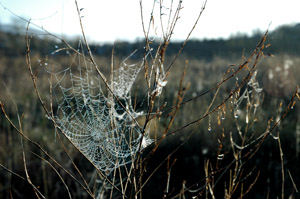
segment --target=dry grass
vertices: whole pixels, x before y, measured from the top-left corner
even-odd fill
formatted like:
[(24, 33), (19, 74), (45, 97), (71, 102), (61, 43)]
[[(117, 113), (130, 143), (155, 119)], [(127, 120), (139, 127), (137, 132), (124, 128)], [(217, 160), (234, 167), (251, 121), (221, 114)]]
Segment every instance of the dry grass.
[[(299, 81), (298, 72), (299, 58), (285, 55), (265, 56), (264, 51), (267, 44), (267, 31), (262, 37), (249, 57), (243, 57), (239, 60), (228, 60), (217, 57), (210, 62), (180, 59), (180, 54), (189, 38), (190, 33), (175, 57), (168, 57), (166, 53), (182, 7), (180, 0), (177, 5), (171, 5), (169, 21), (166, 26), (162, 25), (162, 36), (156, 49), (152, 50), (152, 41), (148, 34), (151, 29), (152, 18), (148, 26), (141, 15), (145, 37), (145, 47), (143, 71), (136, 80), (132, 95), (136, 108), (144, 109), (146, 115), (136, 120), (142, 128), (141, 134), (145, 137), (147, 129), (151, 128), (150, 137), (155, 141), (146, 149), (142, 148), (142, 138), (139, 144), (139, 150), (131, 155), (132, 162), (122, 167), (117, 167), (110, 173), (102, 172), (63, 132), (53, 116), (55, 107), (51, 89), (51, 75), (44, 71), (45, 65), (50, 65), (58, 71), (66, 67), (78, 67), (78, 62), (74, 61), (75, 55), (91, 64), (101, 79), (107, 95), (117, 102), (122, 103), (109, 83), (110, 71), (124, 58), (116, 57), (113, 52), (111, 57), (94, 57), (90, 50), (82, 28), (86, 54), (80, 52), (62, 40), (66, 48), (71, 52), (71, 56), (40, 56), (38, 52), (31, 52), (31, 37), (26, 35), (27, 46), (26, 65), (23, 57), (11, 59), (7, 58), (0, 59), (0, 78), (5, 84), (0, 95), (2, 113), (0, 119), (0, 165), (2, 170), (0, 184), (0, 198), (22, 198), (30, 197), (45, 198), (57, 197), (80, 198), (232, 198), (277, 197), (285, 198), (299, 196), (298, 189), (299, 179), (299, 141), (296, 127), (299, 123), (298, 103), (300, 99), (297, 85)], [(199, 13), (199, 18), (205, 7), (205, 3)], [(161, 84), (168, 80), (167, 87)], [(81, 20), (80, 12), (78, 8), (79, 20)]]

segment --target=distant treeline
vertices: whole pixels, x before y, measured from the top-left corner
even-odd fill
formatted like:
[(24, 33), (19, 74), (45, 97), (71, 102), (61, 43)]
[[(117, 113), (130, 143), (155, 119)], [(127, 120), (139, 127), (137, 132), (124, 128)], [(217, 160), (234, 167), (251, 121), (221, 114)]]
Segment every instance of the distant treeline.
[[(213, 39), (193, 40), (189, 40), (181, 55), (182, 58), (211, 60), (214, 56), (230, 58), (240, 57), (243, 51), (247, 56), (260, 40), (263, 33), (258, 31), (251, 36), (244, 34), (237, 34), (227, 39)], [(283, 53), (294, 55), (300, 54), (300, 23), (295, 25), (285, 25), (280, 27), (269, 33), (268, 42), (272, 45), (267, 51), (272, 54)], [(9, 56), (25, 55), (26, 50), (24, 34), (16, 31), (4, 31), (1, 25), (0, 28), (0, 55)], [(40, 53), (42, 55), (50, 54), (59, 48), (65, 47), (63, 46), (65, 45), (47, 35), (40, 36), (38, 33), (37, 36), (34, 36), (31, 41), (31, 47), (32, 51)], [(137, 58), (143, 56), (143, 47), (146, 41), (140, 40), (133, 42), (117, 42), (115, 45), (115, 51), (117, 56), (125, 57), (131, 54), (134, 50), (139, 49), (132, 58)], [(95, 55), (104, 56), (110, 56), (112, 51), (113, 45), (108, 43), (102, 45), (90, 44), (91, 49)], [(182, 46), (182, 42), (171, 42), (167, 50), (167, 55), (175, 55)], [(78, 45), (78, 40), (70, 40), (69, 43), (76, 48)], [(61, 52), (56, 54), (59, 55), (66, 52)], [(158, 44), (153, 43), (154, 47)]]

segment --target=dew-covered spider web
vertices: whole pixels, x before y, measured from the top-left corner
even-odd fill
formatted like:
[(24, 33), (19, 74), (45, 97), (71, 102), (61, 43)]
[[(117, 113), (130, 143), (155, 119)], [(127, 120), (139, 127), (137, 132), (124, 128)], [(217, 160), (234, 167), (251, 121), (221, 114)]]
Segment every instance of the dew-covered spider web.
[[(103, 81), (92, 64), (82, 63), (79, 60), (78, 66), (72, 66), (58, 72), (51, 72), (53, 81), (52, 85), (54, 109), (54, 120), (58, 127), (80, 152), (96, 166), (100, 170), (108, 174), (113, 170), (132, 161), (140, 147), (145, 147), (151, 143), (151, 139), (147, 136), (147, 133), (142, 133), (142, 127), (137, 123), (136, 119), (143, 114), (143, 112), (134, 110), (131, 100), (131, 89), (142, 66), (142, 63), (134, 64), (127, 64), (125, 59), (116, 70), (113, 71), (113, 81), (108, 84), (111, 90), (107, 89)], [(110, 94), (112, 90), (114, 95)]]
[(121, 63), (119, 69), (116, 69), (113, 74), (113, 89), (116, 96), (122, 99), (130, 99), (131, 97), (130, 92), (134, 82), (142, 66), (139, 65), (135, 63), (136, 64), (127, 64), (126, 61), (137, 51), (135, 51), (127, 58)]

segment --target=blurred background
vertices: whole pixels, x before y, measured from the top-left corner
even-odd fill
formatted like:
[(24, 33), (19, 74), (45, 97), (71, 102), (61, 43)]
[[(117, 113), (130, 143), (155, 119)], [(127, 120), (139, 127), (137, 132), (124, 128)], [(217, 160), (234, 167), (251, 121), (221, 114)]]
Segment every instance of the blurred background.
[[(183, 182), (192, 189), (197, 189), (205, 184), (205, 163), (208, 159), (215, 164), (221, 139), (224, 135), (224, 155), (222, 166), (232, 161), (230, 134), (237, 135), (240, 131), (247, 132), (250, 140), (264, 133), (268, 127), (268, 121), (274, 122), (282, 115), (300, 81), (300, 16), (297, 9), (300, 5), (299, 1), (290, 0), (283, 3), (279, 1), (230, 1), (208, 1), (205, 11), (185, 48), (173, 66), (168, 78), (167, 88), (159, 99), (160, 106), (167, 101), (169, 108), (174, 103), (177, 94), (179, 82), (186, 60), (188, 60), (188, 68), (184, 83), (192, 84), (186, 94), (185, 99), (189, 99), (203, 93), (218, 84), (226, 72), (236, 68), (252, 53), (265, 31), (269, 29), (266, 44), (271, 44), (264, 52), (266, 57), (260, 61), (256, 78), (259, 85), (263, 90), (259, 97), (258, 107), (249, 119), (253, 124), (250, 128), (245, 121), (246, 105), (242, 105), (238, 119), (235, 115), (230, 103), (226, 104), (226, 118), (218, 123), (218, 112), (205, 119), (200, 125), (184, 128), (173, 136), (168, 136), (160, 146), (148, 165), (149, 172), (155, 169), (186, 137), (192, 131), (196, 133), (172, 156), (172, 160), (177, 159), (171, 174), (170, 192), (177, 193), (182, 187)], [(0, 100), (4, 105), (7, 114), (14, 123), (18, 122), (17, 113), (21, 115), (23, 132), (39, 144), (62, 165), (78, 178), (78, 175), (57, 140), (52, 123), (45, 117), (45, 113), (36, 96), (25, 59), (26, 49), (25, 37), (27, 22), (22, 19), (30, 20), (35, 24), (30, 26), (32, 65), (38, 77), (38, 86), (44, 99), (49, 102), (49, 75), (42, 69), (46, 65), (62, 67), (74, 64), (69, 54), (65, 51), (53, 53), (66, 46), (50, 34), (64, 39), (75, 48), (82, 39), (75, 4), (72, 0), (58, 1), (0, 1)], [(116, 66), (135, 50), (139, 50), (130, 58), (132, 62), (140, 61), (144, 54), (143, 48), (145, 44), (141, 22), (141, 9), (139, 1), (78, 1), (86, 34), (97, 63), (103, 68), (104, 74), (108, 75), (112, 51), (114, 46), (115, 57), (114, 61)], [(279, 132), (284, 156), (285, 190), (284, 194), (286, 198), (299, 198), (300, 178), (300, 119), (299, 104), (295, 103), (293, 109), (274, 131), (274, 137), (270, 137), (265, 141), (255, 157), (248, 161), (244, 170), (255, 173), (260, 172), (259, 178), (247, 196), (251, 198), (275, 198), (281, 195), (282, 178), (280, 152), (276, 136)], [(67, 197), (67, 193), (53, 170), (42, 160), (29, 152), (44, 156), (36, 146), (24, 141), (27, 154), (27, 166), (32, 182), (49, 198)], [(1, 113), (0, 118), (0, 164), (24, 177), (25, 175), (22, 159), (21, 138)], [(204, 2), (199, 1), (183, 1), (183, 11), (166, 54), (166, 65), (171, 62), (180, 49), (183, 42), (193, 25)], [(0, 171), (0, 198), (33, 198), (35, 193), (27, 182), (7, 172), (1, 166)], [(171, 132), (202, 116), (215, 94), (211, 92), (188, 103), (181, 108), (172, 127)], [(166, 183), (167, 171), (165, 163), (155, 174), (144, 189), (144, 198), (162, 198)], [(93, 167), (67, 140), (63, 139), (71, 157), (86, 178), (91, 182), (95, 174)], [(71, 190), (73, 198), (89, 198), (80, 186), (63, 171), (58, 170)], [(241, 73), (236, 79), (226, 82), (220, 89), (217, 101), (226, 98), (235, 84), (245, 73)], [(222, 197), (230, 175), (226, 172), (220, 179), (215, 187), (218, 198)], [(161, 134), (160, 130), (167, 124), (163, 116), (160, 121), (156, 121), (152, 136)], [(151, 3), (142, 1), (145, 22), (149, 21), (151, 10)], [(135, 87), (134, 91), (137, 98), (144, 98), (140, 87)], [(153, 38), (160, 34), (154, 30), (160, 25), (158, 21), (153, 24)], [(142, 74), (137, 80), (137, 84), (144, 79)], [(194, 194), (190, 192), (186, 197), (191, 198)], [(248, 177), (252, 183), (255, 175)], [(153, 48), (158, 45), (154, 41)], [(50, 32), (44, 32), (41, 27)]]

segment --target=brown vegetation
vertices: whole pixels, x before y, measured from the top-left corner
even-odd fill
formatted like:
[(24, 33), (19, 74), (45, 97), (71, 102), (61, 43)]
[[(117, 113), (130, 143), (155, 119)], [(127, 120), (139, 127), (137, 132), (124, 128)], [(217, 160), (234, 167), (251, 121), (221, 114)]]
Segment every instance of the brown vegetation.
[[(155, 49), (152, 52), (152, 42), (149, 38), (147, 26), (143, 23), (145, 35), (145, 47), (143, 67), (133, 86), (130, 98), (134, 103), (135, 111), (143, 110), (145, 114), (135, 120), (141, 128), (142, 137), (147, 137), (147, 129), (154, 142), (146, 148), (142, 147), (143, 139), (140, 140), (138, 150), (130, 155), (131, 161), (120, 167), (116, 167), (110, 172), (100, 169), (66, 133), (55, 116), (58, 105), (53, 93), (55, 86), (52, 73), (46, 71), (50, 69), (58, 72), (71, 67), (75, 75), (79, 66), (87, 63), (94, 73), (101, 81), (101, 85), (111, 104), (118, 103), (131, 118), (133, 114), (123, 105), (127, 103), (115, 92), (111, 82), (113, 67), (119, 67), (125, 57), (115, 56), (119, 53), (112, 51), (112, 57), (93, 56), (86, 41), (77, 48), (67, 45), (65, 41), (61, 41), (59, 51), (68, 53), (44, 55), (30, 46), (36, 38), (26, 35), (27, 54), (15, 57), (3, 56), (0, 60), (0, 76), (3, 83), (0, 95), (1, 114), (0, 121), (0, 198), (7, 198), (154, 198), (295, 198), (299, 197), (300, 135), (298, 103), (300, 99), (298, 85), (300, 59), (295, 56), (284, 54), (267, 55), (266, 48), (272, 48), (268, 43), (268, 32), (262, 35), (252, 53), (246, 56), (241, 53), (241, 58), (234, 60), (216, 56), (210, 61), (194, 59), (186, 60), (180, 57), (181, 50), (185, 47), (189, 35), (176, 56), (170, 56), (166, 54), (171, 43), (171, 37), (182, 7), (180, 1), (175, 9), (167, 28)], [(110, 126), (117, 125), (117, 119), (113, 119)], [(70, 81), (64, 83), (73, 89)], [(127, 61), (134, 63), (135, 59)], [(205, 5), (200, 12), (200, 17)]]

